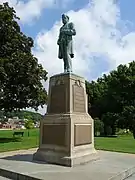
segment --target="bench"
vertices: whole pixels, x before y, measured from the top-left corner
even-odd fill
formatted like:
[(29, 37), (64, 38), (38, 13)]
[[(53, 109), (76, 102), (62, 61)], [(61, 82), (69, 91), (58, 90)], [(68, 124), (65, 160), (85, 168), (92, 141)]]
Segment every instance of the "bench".
[(17, 135), (21, 135), (23, 137), (24, 132), (21, 132), (17, 131), (19, 132), (15, 132), (14, 131), (13, 136)]

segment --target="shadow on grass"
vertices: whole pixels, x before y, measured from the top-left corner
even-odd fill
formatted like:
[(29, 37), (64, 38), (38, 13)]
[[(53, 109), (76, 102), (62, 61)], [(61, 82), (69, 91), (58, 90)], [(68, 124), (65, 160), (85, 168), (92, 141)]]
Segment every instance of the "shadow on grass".
[(8, 138), (0, 137), (0, 143), (4, 143), (17, 142), (21, 142), (21, 138), (18, 138), (14, 137)]

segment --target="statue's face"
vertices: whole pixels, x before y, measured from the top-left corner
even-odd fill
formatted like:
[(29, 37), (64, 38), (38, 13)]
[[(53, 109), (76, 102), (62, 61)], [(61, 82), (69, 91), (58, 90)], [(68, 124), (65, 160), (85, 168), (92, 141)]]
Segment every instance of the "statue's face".
[(65, 16), (63, 14), (62, 19), (63, 24), (65, 24), (70, 20)]

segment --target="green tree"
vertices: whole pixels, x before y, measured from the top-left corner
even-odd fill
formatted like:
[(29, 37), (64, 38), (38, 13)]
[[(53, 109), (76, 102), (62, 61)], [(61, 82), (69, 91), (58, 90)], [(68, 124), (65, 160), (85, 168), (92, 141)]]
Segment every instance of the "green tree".
[(118, 114), (114, 113), (106, 112), (108, 113), (103, 114), (102, 119), (101, 119), (104, 124), (104, 135), (115, 135), (116, 133), (117, 123), (119, 116)]
[(107, 82), (108, 86), (108, 90), (106, 98), (108, 99), (108, 106), (107, 110), (110, 112), (113, 112), (118, 113), (122, 112), (124, 106), (129, 105), (133, 103), (133, 99), (135, 98), (134, 92), (135, 84), (135, 73), (132, 68), (134, 65), (135, 67), (135, 63), (133, 60), (133, 62), (129, 64), (129, 67), (125, 65), (119, 65), (117, 69), (118, 70), (113, 71), (108, 75)]
[(16, 116), (20, 119), (31, 119), (35, 122), (40, 121), (43, 117), (44, 116), (40, 114), (40, 113), (28, 111), (21, 110), (19, 111), (5, 112), (1, 110), (0, 113), (0, 119), (3, 119), (5, 115), (7, 118), (12, 118)]
[[(116, 70), (112, 71), (107, 75), (104, 74), (102, 77), (97, 79), (97, 81), (87, 82), (86, 83), (86, 87), (88, 95), (89, 110), (88, 108), (89, 113), (93, 118), (97, 117), (103, 121), (104, 123), (104, 132), (106, 135), (109, 128), (109, 132), (111, 128), (111, 134), (115, 134), (117, 126), (124, 127), (124, 123), (126, 123), (123, 118), (120, 118), (120, 114), (123, 112), (123, 108), (126, 106), (135, 106), (135, 92), (134, 94), (135, 86), (135, 61), (132, 62), (128, 64), (130, 65), (119, 65)], [(131, 120), (129, 122), (132, 124)]]
[(3, 3), (0, 7), (0, 87), (1, 85), (0, 92), (0, 110), (4, 109), (6, 111), (18, 110), (28, 108), (30, 107), (38, 110), (39, 105), (43, 107), (47, 100), (47, 95), (46, 91), (43, 87), (42, 82), (47, 80), (47, 72), (43, 68), (41, 64), (38, 64), (37, 58), (33, 56), (31, 51), (34, 44), (32, 37), (28, 37), (22, 33), (19, 26), (17, 22), (18, 18), (14, 9), (9, 7), (8, 3)]
[(28, 137), (29, 135), (29, 130), (34, 128), (34, 124), (32, 120), (26, 120), (25, 123), (24, 127), (25, 125), (25, 127), (28, 131)]
[(120, 127), (125, 128), (130, 130), (133, 134), (134, 140), (135, 138), (135, 106), (125, 106), (123, 109), (123, 113), (122, 111), (120, 121), (122, 122), (119, 122)]
[(86, 91), (88, 95), (88, 111), (90, 115), (94, 118), (98, 117), (100, 120), (103, 112), (103, 109), (101, 105), (102, 99), (103, 99), (103, 95), (105, 90), (105, 83), (100, 81), (101, 82), (93, 82), (95, 81), (90, 82), (90, 83), (86, 81)]
[(102, 134), (103, 133), (103, 129), (104, 125), (102, 121), (98, 118), (95, 118), (94, 121), (94, 135), (97, 136), (99, 135), (97, 134)]

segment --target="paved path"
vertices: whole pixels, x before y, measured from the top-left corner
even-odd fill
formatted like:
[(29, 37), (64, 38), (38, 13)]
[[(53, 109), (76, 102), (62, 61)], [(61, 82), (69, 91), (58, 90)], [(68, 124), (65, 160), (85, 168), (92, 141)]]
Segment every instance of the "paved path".
[(72, 168), (54, 165), (36, 162), (32, 162), (32, 156), (36, 149), (31, 149), (33, 150), (2, 153), (0, 155), (0, 170), (4, 169), (9, 172), (15, 172), (8, 175), (14, 175), (18, 173), (19, 175), (24, 177), (21, 178), (25, 179), (24, 176), (28, 176), (32, 177), (36, 179), (58, 180), (60, 179), (65, 180), (100, 180), (116, 180), (116, 178), (111, 178), (117, 176), (117, 180), (122, 180), (126, 177), (134, 172), (135, 172), (135, 155), (112, 152), (102, 151), (98, 151), (100, 158), (99, 160)]

